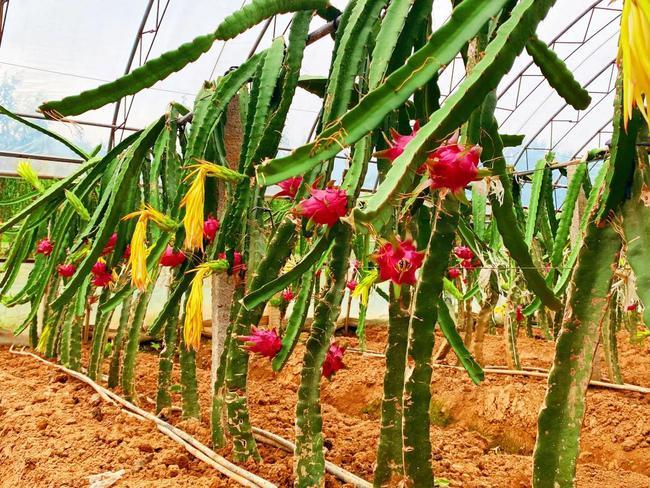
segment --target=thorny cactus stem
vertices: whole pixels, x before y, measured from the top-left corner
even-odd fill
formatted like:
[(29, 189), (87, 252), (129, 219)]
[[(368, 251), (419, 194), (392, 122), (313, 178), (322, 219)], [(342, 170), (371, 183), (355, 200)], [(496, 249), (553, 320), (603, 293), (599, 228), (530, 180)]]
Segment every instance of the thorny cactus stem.
[(402, 448), (402, 397), (404, 381), (409, 324), (410, 292), (407, 287), (403, 287), (399, 298), (395, 296), (394, 289), (391, 285), (390, 291), (388, 338), (385, 352), (386, 358), (386, 370), (384, 378), (383, 395), (381, 410), (381, 426), (373, 484), (375, 487), (392, 486), (403, 477)]
[(415, 303), (409, 326), (408, 354), (403, 397), (403, 432), (404, 440), (403, 455), (405, 478), (405, 485), (409, 487), (426, 487), (434, 486), (429, 429), (430, 423), (429, 410), (431, 397), (432, 356), (435, 339), (434, 331), (437, 320), (437, 302), (442, 292), (444, 276), (448, 267), (458, 220), (458, 201), (447, 197), (436, 212), (435, 219), (425, 258), (415, 292)]
[(556, 345), (555, 359), (549, 375), (546, 397), (538, 419), (538, 435), (533, 456), (533, 487), (538, 488), (568, 488), (574, 486), (575, 469), (579, 450), (579, 438), (585, 410), (585, 397), (591, 374), (594, 356), (600, 337), (600, 328), (609, 306), (611, 281), (621, 247), (621, 239), (610, 223), (601, 229), (592, 224), (588, 229), (569, 292), (570, 300), (566, 309), (562, 327)]
[(296, 414), (295, 485), (302, 488), (323, 486), (325, 467), (320, 400), (321, 369), (335, 328), (335, 322), (339, 314), (346, 283), (346, 277), (352, 245), (352, 230), (349, 225), (343, 224), (335, 237), (329, 263), (330, 272), (324, 293), (316, 305), (314, 318), (306, 345), (296, 408)]
[[(233, 341), (232, 337), (244, 336), (249, 334), (252, 326), (259, 323), (266, 303), (264, 302), (249, 310), (240, 306), (231, 334), (228, 350), (228, 357), (225, 374), (225, 403), (227, 407), (228, 429), (229, 433), (233, 439), (233, 455), (235, 459), (242, 461), (249, 458), (260, 459), (252, 433), (247, 404), (246, 390), (249, 355), (240, 341)], [(259, 264), (258, 269), (264, 271), (255, 273), (251, 280), (250, 291), (256, 290), (276, 277), (284, 265), (292, 250), (296, 237), (296, 225), (288, 216), (277, 229), (269, 245), (266, 255)], [(219, 418), (218, 414), (213, 413), (213, 418)]]
[(163, 343), (163, 348), (160, 353), (159, 360), (159, 367), (157, 383), (156, 412), (159, 413), (164, 409), (173, 406), (169, 389), (173, 367), (174, 358), (177, 348), (179, 324), (178, 318), (180, 309), (180, 303), (177, 303), (168, 320), (165, 327)]
[(109, 365), (108, 384), (107, 382), (109, 388), (115, 388), (119, 383), (122, 354), (123, 341), (128, 322), (133, 301), (134, 293), (129, 293), (122, 303), (118, 327), (112, 343), (112, 357)]
[(104, 346), (106, 342), (106, 333), (113, 314), (112, 311), (108, 313), (101, 313), (100, 308), (110, 296), (110, 289), (106, 286), (102, 291), (98, 301), (92, 340), (90, 353), (88, 363), (88, 373), (89, 378), (96, 380), (99, 373), (104, 356)]

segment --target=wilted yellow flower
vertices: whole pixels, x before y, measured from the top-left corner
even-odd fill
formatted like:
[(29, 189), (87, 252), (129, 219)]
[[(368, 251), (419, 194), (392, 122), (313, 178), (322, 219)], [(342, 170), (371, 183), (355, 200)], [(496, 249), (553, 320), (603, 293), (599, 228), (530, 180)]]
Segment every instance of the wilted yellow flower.
[(224, 166), (220, 166), (200, 159), (196, 159), (197, 163), (188, 167), (193, 170), (184, 180), (194, 179), (181, 202), (181, 207), (186, 207), (186, 213), (183, 221), (186, 235), (184, 245), (187, 250), (203, 249), (204, 203), (205, 205), (205, 181), (208, 176), (215, 177), (223, 181), (236, 182), (244, 179), (243, 175)]
[(171, 231), (175, 229), (177, 225), (172, 219), (147, 204), (142, 210), (131, 213), (122, 218), (126, 220), (139, 217), (132, 236), (130, 247), (131, 253), (129, 259), (129, 264), (131, 268), (131, 284), (143, 292), (150, 281), (147, 266), (147, 225), (150, 220), (156, 223), (162, 230)]
[(378, 279), (378, 271), (375, 269), (365, 275), (361, 280), (356, 286), (352, 294), (352, 297), (360, 297), (361, 303), (365, 306), (368, 302), (370, 289)]
[(203, 280), (210, 275), (214, 273), (227, 271), (229, 265), (227, 260), (218, 260), (201, 264), (194, 270), (196, 273), (192, 281), (190, 293), (186, 303), (183, 337), (187, 348), (197, 350), (200, 346), (200, 342), (203, 323)]
[(40, 353), (45, 353), (50, 336), (52, 333), (52, 324), (48, 324), (44, 327), (37, 344), (36, 351)]
[(36, 190), (41, 193), (45, 190), (36, 172), (32, 167), (28, 161), (22, 161), (17, 164), (16, 172)]
[(622, 65), (623, 75), (623, 96), (625, 128), (631, 116), (634, 106), (636, 105), (650, 126), (646, 104), (646, 98), (650, 92), (650, 58), (648, 54), (648, 46), (650, 46), (650, 2), (646, 0), (625, 0), (622, 14), (618, 61)]

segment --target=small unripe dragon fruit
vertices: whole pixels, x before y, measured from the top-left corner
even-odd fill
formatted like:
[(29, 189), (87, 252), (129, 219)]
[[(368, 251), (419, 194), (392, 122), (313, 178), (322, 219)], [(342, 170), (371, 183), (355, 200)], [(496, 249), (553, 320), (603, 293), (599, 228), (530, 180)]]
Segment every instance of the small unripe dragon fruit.
[(295, 297), (295, 295), (292, 289), (288, 288), (283, 291), (281, 295), (283, 300), (288, 303), (292, 301)]
[(448, 269), (448, 275), (451, 280), (458, 278), (461, 274), (461, 270), (456, 267), (453, 267)]
[(36, 251), (37, 254), (41, 254), (45, 256), (49, 256), (53, 251), (54, 247), (53, 244), (54, 244), (50, 239), (46, 237), (38, 242), (37, 244)]
[(106, 244), (105, 245), (101, 253), (101, 257), (109, 254), (112, 253), (115, 248), (117, 241), (118, 237), (117, 233), (113, 233)]
[(382, 245), (379, 251), (374, 257), (379, 267), (379, 277), (380, 281), (390, 280), (397, 285), (407, 284), (412, 285), (416, 284), (415, 272), (421, 267), (424, 256), (424, 252), (418, 252), (412, 241), (410, 240), (401, 241), (398, 237), (396, 246), (389, 242)]
[(518, 305), (516, 309), (516, 318), (517, 322), (521, 322), (524, 321), (525, 317), (523, 313), (523, 309), (521, 305)]
[(104, 287), (110, 285), (113, 281), (113, 277), (112, 273), (107, 272), (95, 275), (91, 282), (94, 286), (99, 287)]
[(203, 228), (203, 232), (204, 236), (209, 242), (213, 241), (220, 227), (220, 223), (215, 217), (210, 216), (204, 221)]
[(354, 292), (358, 284), (358, 282), (354, 280), (348, 280), (346, 284), (347, 289), (351, 292)]
[(447, 188), (453, 193), (457, 193), (462, 192), (469, 183), (478, 179), (479, 170), (478, 165), (482, 148), (479, 146), (468, 147), (457, 142), (457, 134), (448, 141), (446, 145), (441, 146), (430, 154), (426, 164), (432, 183), (431, 185), (432, 189)]
[(91, 268), (91, 272), (94, 276), (98, 276), (107, 273), (107, 267), (106, 262), (101, 259), (95, 263)]
[(465, 246), (456, 246), (453, 250), (454, 255), (459, 259), (464, 260), (471, 260), (475, 257), (473, 252), (469, 247)]
[(337, 371), (344, 368), (346, 366), (343, 362), (343, 356), (345, 352), (345, 347), (342, 347), (335, 343), (332, 343), (328, 349), (322, 368), (322, 373), (329, 381)]
[(238, 337), (238, 340), (244, 342), (244, 347), (248, 352), (260, 354), (262, 356), (270, 358), (275, 357), (282, 347), (281, 339), (275, 329), (268, 330), (252, 327), (252, 331), (251, 335)]
[[(234, 251), (233, 256), (233, 261), (231, 270), (232, 274), (237, 274), (241, 272), (246, 270), (246, 266), (243, 262), (243, 257), (241, 253), (237, 251)], [(218, 258), (222, 260), (227, 260), (227, 254), (223, 252), (219, 254)]]
[(73, 276), (76, 270), (76, 266), (73, 264), (62, 264), (57, 267), (57, 269), (58, 275), (62, 277), (69, 277)]
[(627, 311), (632, 312), (632, 311), (636, 311), (638, 308), (638, 303), (635, 302), (627, 306)]
[(185, 255), (180, 251), (174, 251), (173, 247), (168, 245), (161, 257), (158, 263), (162, 266), (169, 267), (175, 267), (181, 265), (185, 260)]
[(348, 198), (345, 190), (334, 188), (328, 188), (323, 190), (317, 189), (312, 189), (310, 197), (300, 202), (295, 211), (300, 215), (307, 218), (316, 224), (321, 225), (326, 225), (331, 228), (347, 213)]
[(291, 199), (295, 198), (298, 191), (303, 180), (304, 177), (298, 176), (296, 177), (292, 177), (278, 183), (278, 185), (281, 189), (281, 191), (275, 194), (273, 198), (283, 197), (287, 197)]
[(130, 259), (131, 253), (131, 248), (130, 244), (127, 244), (125, 247), (122, 258), (127, 261)]
[(388, 142), (389, 148), (379, 151), (374, 154), (377, 158), (391, 161), (391, 162), (398, 158), (404, 151), (409, 142), (415, 137), (420, 127), (418, 121), (416, 121), (413, 127), (411, 134), (407, 135), (402, 135), (393, 129), (391, 127), (391, 134), (392, 140)]

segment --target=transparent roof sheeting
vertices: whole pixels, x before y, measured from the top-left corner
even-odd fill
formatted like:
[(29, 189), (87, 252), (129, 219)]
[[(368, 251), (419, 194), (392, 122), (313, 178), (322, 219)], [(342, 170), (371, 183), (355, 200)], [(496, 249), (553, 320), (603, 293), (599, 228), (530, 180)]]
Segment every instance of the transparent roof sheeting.
[[(95, 87), (197, 36), (211, 31), (228, 15), (242, 6), (246, 1), (216, 2), (212, 0), (114, 0), (110, 2), (99, 0), (13, 0), (8, 3), (0, 54), (0, 104), (20, 114), (38, 116), (36, 109), (42, 101), (56, 99)], [(610, 131), (621, 0), (590, 1), (559, 0), (539, 29), (539, 37), (552, 47), (591, 94), (592, 104), (586, 111), (577, 111), (570, 107), (551, 89), (527, 54), (523, 53), (500, 85), (497, 115), (503, 134), (525, 134), (524, 142), (520, 147), (508, 149), (508, 160), (519, 170), (531, 169), (545, 152), (554, 150), (558, 161), (566, 161), (590, 148), (605, 145)], [(223, 75), (230, 67), (240, 65), (254, 49), (258, 51), (269, 46), (274, 37), (285, 34), (290, 24), (291, 15), (283, 15), (261, 24), (228, 42), (216, 42), (209, 52), (179, 72), (136, 95), (122, 100), (118, 110), (112, 105), (75, 117), (76, 121), (102, 125), (70, 124), (34, 119), (85, 147), (108, 146), (112, 136), (117, 142), (135, 128), (141, 128), (164, 111), (172, 100), (190, 107), (202, 82)], [(72, 157), (66, 148), (2, 116), (0, 122), (0, 152)], [(290, 111), (281, 147), (290, 149), (306, 142), (319, 112), (321, 99), (299, 89)], [(302, 75), (327, 76), (333, 44), (331, 37), (327, 36), (307, 48), (302, 69)], [(443, 98), (453, 91), (464, 76), (462, 61), (458, 59), (447, 67), (440, 80)], [(448, 0), (435, 0), (433, 17), (437, 27), (448, 19), (452, 7)], [(371, 170), (365, 186), (372, 189), (376, 172)], [(315, 29), (326, 22), (314, 17), (311, 28)], [(337, 174), (345, 168), (345, 154), (341, 155)], [(339, 8), (344, 8), (347, 1), (332, 1)]]

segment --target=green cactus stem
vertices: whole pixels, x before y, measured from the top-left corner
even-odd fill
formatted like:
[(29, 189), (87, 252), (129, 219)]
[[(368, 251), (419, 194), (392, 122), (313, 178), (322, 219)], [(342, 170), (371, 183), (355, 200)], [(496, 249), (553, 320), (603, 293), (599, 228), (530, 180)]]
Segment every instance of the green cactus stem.
[(157, 384), (156, 407), (156, 413), (160, 413), (163, 409), (172, 407), (172, 401), (169, 389), (171, 382), (171, 376), (173, 368), (174, 359), (177, 348), (179, 323), (178, 319), (180, 308), (180, 303), (178, 303), (166, 323), (165, 328), (163, 342), (163, 348), (160, 353), (159, 358), (159, 366)]
[(431, 446), (429, 434), (430, 419), (429, 412), (431, 396), (432, 357), (435, 340), (434, 330), (437, 320), (437, 303), (441, 296), (443, 285), (443, 279), (446, 273), (458, 223), (458, 202), (454, 199), (446, 198), (437, 211), (420, 276), (414, 295), (415, 303), (409, 326), (408, 350), (407, 355), (410, 366), (406, 369), (403, 399), (403, 436), (404, 440), (403, 455), (405, 479), (405, 485), (411, 487), (434, 486)]
[[(181, 336), (179, 354), (181, 395), (182, 419), (188, 419), (193, 418), (200, 419), (200, 408), (196, 370), (196, 351), (188, 347)], [(184, 313), (182, 323), (185, 323)], [(182, 309), (185, 310), (185, 305)]]
[(321, 370), (335, 327), (335, 322), (339, 314), (345, 288), (346, 278), (352, 246), (352, 228), (345, 224), (340, 227), (334, 239), (334, 244), (331, 251), (329, 266), (330, 271), (324, 292), (315, 307), (314, 318), (306, 345), (296, 408), (295, 486), (303, 487), (323, 487), (325, 467), (320, 399)]
[(616, 301), (612, 298), (608, 315), (603, 321), (601, 333), (601, 344), (605, 359), (609, 379), (612, 383), (623, 384), (622, 376), (619, 363), (617, 337), (617, 326), (620, 322), (620, 317), (618, 314), (619, 309), (616, 304)]
[(106, 286), (102, 291), (98, 302), (90, 353), (89, 357), (87, 374), (91, 379), (96, 380), (99, 373), (104, 355), (104, 348), (106, 341), (106, 333), (113, 314), (112, 311), (107, 313), (102, 313), (100, 309), (110, 295), (110, 289)]
[[(248, 413), (246, 391), (248, 365), (249, 356), (242, 343), (231, 339), (229, 345), (228, 358), (225, 375), (225, 403), (227, 407), (228, 431), (233, 440), (233, 456), (238, 460), (245, 460), (249, 458), (259, 459), (256, 443), (253, 437)], [(286, 218), (278, 227), (268, 247), (268, 251), (256, 269), (264, 272), (254, 271), (251, 280), (250, 290), (255, 290), (266, 284), (272, 279), (276, 277), (288, 258), (296, 240), (296, 225), (290, 218)], [(250, 309), (240, 307), (232, 331), (232, 337), (243, 336), (249, 334), (251, 327), (258, 324), (262, 316), (266, 301)]]
[(390, 286), (388, 337), (385, 353), (386, 357), (386, 372), (384, 377), (383, 394), (381, 409), (381, 427), (373, 485), (376, 487), (393, 486), (403, 478), (402, 445), (402, 400), (409, 326), (410, 290), (402, 289), (399, 298), (395, 296), (394, 287)]
[(108, 382), (107, 383), (109, 388), (115, 388), (119, 383), (123, 343), (124, 334), (127, 328), (134, 294), (131, 291), (127, 296), (122, 303), (120, 316), (117, 330), (114, 338), (112, 342), (112, 354), (109, 366)]
[(598, 344), (601, 325), (609, 306), (611, 281), (621, 246), (621, 238), (610, 224), (601, 229), (593, 225), (588, 230), (578, 261), (578, 267), (574, 274), (569, 295), (570, 300), (556, 345), (555, 359), (548, 380), (548, 388), (543, 406), (538, 419), (538, 436), (534, 451), (533, 484), (534, 488), (568, 488), (574, 486), (575, 469), (579, 450), (579, 439), (585, 408), (585, 395), (590, 380), (595, 350)]

